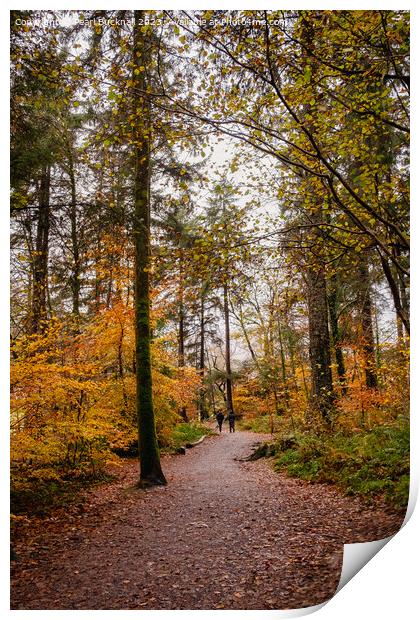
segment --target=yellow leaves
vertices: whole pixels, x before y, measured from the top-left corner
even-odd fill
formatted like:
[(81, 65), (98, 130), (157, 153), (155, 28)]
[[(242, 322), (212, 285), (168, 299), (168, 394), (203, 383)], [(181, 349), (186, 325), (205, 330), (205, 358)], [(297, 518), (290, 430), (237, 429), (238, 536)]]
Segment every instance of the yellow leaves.
[[(118, 458), (111, 452), (115, 448), (125, 448), (136, 442), (136, 382), (133, 365), (135, 342), (133, 308), (123, 297), (114, 300), (109, 308), (101, 311), (83, 329), (82, 334), (75, 334), (70, 323), (64, 323), (54, 319), (44, 334), (21, 338), (13, 342), (11, 370), (11, 453), (13, 470), (19, 478), (17, 484), (24, 484), (24, 472), (41, 479), (59, 477), (63, 468), (84, 467), (96, 468)], [(167, 336), (154, 341), (152, 347), (152, 361), (154, 381), (154, 398), (159, 438), (167, 437), (178, 420), (178, 411), (181, 406), (189, 408), (192, 415), (195, 409), (200, 377), (194, 368), (177, 368), (176, 337)], [(165, 308), (156, 303), (152, 315), (152, 325), (165, 319)]]

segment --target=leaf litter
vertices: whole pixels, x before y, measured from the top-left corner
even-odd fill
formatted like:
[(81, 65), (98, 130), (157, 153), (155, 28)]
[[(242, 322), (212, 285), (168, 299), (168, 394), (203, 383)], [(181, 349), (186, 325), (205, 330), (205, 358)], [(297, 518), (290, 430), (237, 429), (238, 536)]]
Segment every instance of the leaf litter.
[(138, 473), (138, 462), (130, 460), (116, 472), (117, 479), (89, 491), (72, 507), (54, 513), (47, 517), (20, 521), (17, 527), (14, 544), (19, 561), (12, 562), (11, 609), (285, 609), (307, 607), (326, 601), (334, 595), (341, 573), (343, 544), (381, 539), (397, 532), (405, 516), (382, 505), (368, 506), (358, 499), (346, 497), (333, 486), (312, 484), (275, 473), (267, 460), (243, 461), (255, 445), (256, 439), (265, 440), (265, 436), (244, 431), (209, 438), (184, 456), (165, 456), (162, 461), (169, 486), (142, 490), (135, 489)]

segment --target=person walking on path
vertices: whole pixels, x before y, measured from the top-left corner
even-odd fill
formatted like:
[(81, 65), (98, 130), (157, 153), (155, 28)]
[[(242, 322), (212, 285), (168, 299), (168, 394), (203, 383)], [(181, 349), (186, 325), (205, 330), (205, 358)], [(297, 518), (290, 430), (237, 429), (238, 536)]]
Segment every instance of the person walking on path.
[(219, 410), (216, 415), (216, 417), (219, 429), (219, 433), (223, 432), (222, 431), (222, 425), (225, 417), (223, 413)]
[(231, 432), (235, 432), (235, 414), (231, 411), (230, 411), (228, 416), (229, 424), (229, 431)]

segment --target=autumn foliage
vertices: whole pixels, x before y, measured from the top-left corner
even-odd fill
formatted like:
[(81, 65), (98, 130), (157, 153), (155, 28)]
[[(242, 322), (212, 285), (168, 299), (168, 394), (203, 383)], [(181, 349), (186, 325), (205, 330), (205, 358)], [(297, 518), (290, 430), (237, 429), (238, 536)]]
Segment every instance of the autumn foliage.
[[(405, 455), (408, 421), (409, 266), (409, 11), (400, 10), (89, 11), (48, 12), (57, 18), (57, 28), (42, 20), (43, 11), (13, 11), (11, 23), (12, 294), (11, 365), (11, 446), (13, 489), (28, 488), (33, 481), (100, 474), (123, 453), (133, 453), (140, 437), (140, 484), (166, 484), (158, 449), (171, 444), (177, 424), (209, 420), (218, 408), (233, 414), (248, 428), (295, 437), (308, 463), (320, 447), (343, 437), (367, 443), (378, 433), (396, 455), (389, 433), (402, 431)], [(342, 455), (334, 461), (328, 449), (322, 467), (338, 468)]]
[[(11, 381), (11, 441), (12, 471), (16, 488), (32, 479), (58, 479), (69, 474), (97, 474), (107, 463), (119, 461), (116, 452), (131, 449), (137, 444), (137, 435), (135, 401), (135, 378), (133, 365), (134, 343), (132, 309), (117, 301), (111, 308), (102, 310), (76, 335), (71, 321), (51, 320), (43, 333), (16, 339), (12, 346)], [(157, 432), (162, 447), (169, 442), (172, 429), (179, 420), (178, 410), (185, 406), (189, 412), (195, 412), (197, 395), (200, 379), (194, 368), (178, 368), (173, 350), (173, 340), (170, 336), (154, 340), (153, 347), (154, 398), (157, 414)]]

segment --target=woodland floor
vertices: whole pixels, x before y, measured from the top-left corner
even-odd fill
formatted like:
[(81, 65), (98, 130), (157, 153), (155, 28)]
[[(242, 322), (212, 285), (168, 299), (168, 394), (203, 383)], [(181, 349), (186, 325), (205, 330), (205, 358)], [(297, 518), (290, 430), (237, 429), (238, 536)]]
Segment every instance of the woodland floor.
[(268, 437), (247, 432), (225, 433), (210, 437), (185, 455), (163, 457), (163, 466), (169, 486), (143, 490), (135, 488), (138, 477), (138, 462), (125, 462), (115, 481), (100, 486), (88, 493), (82, 503), (44, 519), (36, 530), (24, 528), (14, 546), (20, 560), (12, 563), (12, 609), (287, 609), (315, 605), (333, 596), (340, 577), (343, 543), (368, 541), (386, 537), (398, 531), (403, 517), (382, 507), (368, 508), (356, 499), (345, 497), (333, 487), (296, 480), (274, 472), (266, 460), (247, 462), (236, 460), (249, 455), (256, 443)]

